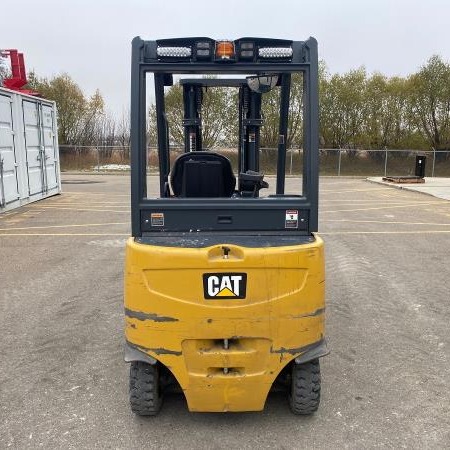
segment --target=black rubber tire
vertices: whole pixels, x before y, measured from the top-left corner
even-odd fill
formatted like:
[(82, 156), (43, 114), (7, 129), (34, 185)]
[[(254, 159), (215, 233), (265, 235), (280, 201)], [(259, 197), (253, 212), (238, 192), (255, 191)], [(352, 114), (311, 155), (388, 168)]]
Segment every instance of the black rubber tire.
[(140, 416), (154, 416), (158, 414), (162, 405), (162, 400), (159, 376), (159, 364), (152, 365), (139, 361), (133, 361), (130, 366), (129, 395), (131, 410), (136, 414)]
[(292, 380), (289, 401), (290, 407), (293, 413), (299, 415), (310, 415), (317, 411), (320, 403), (320, 391), (321, 387), (320, 366), (319, 359), (316, 359), (309, 362), (301, 364), (296, 364), (295, 361), (292, 365)]

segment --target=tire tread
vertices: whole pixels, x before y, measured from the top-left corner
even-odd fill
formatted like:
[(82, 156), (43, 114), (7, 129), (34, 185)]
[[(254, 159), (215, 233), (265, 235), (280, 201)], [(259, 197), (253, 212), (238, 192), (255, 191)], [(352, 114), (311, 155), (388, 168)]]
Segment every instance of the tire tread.
[(293, 413), (299, 415), (310, 415), (317, 411), (320, 403), (320, 394), (321, 386), (320, 367), (319, 360), (317, 359), (301, 364), (297, 364), (293, 363), (292, 372), (292, 378), (291, 391), (289, 401), (290, 407)]
[(131, 409), (135, 414), (142, 416), (153, 416), (158, 414), (161, 408), (162, 402), (159, 383), (159, 369), (157, 365), (152, 365), (139, 361), (133, 361), (130, 366), (129, 393), (129, 397)]

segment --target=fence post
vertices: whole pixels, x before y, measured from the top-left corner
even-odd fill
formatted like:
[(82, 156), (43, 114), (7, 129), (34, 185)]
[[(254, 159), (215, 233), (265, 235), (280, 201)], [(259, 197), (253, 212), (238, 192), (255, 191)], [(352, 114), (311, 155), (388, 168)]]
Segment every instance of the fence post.
[(292, 175), (293, 158), (293, 151), (291, 148), (290, 153), (290, 175)]
[(436, 153), (436, 149), (433, 147), (432, 146), (433, 152), (433, 157), (432, 172), (431, 176), (434, 177), (435, 169)]
[(384, 173), (384, 177), (388, 176), (387, 175), (387, 167), (388, 151), (386, 145), (385, 148), (385, 158)]
[(341, 172), (341, 148), (339, 148), (338, 164), (338, 176), (340, 176)]
[(97, 158), (97, 172), (101, 171), (100, 170), (100, 159), (99, 150), (98, 146), (96, 146)]

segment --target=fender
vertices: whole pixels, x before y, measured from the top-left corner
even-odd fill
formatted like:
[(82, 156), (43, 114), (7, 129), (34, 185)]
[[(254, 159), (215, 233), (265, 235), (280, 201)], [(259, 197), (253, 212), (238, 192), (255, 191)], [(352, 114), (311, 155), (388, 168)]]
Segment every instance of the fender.
[(155, 365), (158, 361), (144, 352), (137, 346), (126, 341), (125, 346), (125, 353), (124, 358), (125, 362), (130, 363), (130, 362), (139, 361), (147, 363), (151, 365)]

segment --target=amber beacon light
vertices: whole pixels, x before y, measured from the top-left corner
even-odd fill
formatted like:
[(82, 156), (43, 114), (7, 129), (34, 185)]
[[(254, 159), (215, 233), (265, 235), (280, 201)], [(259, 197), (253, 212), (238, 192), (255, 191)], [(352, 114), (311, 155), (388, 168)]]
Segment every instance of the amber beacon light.
[(226, 59), (230, 59), (234, 57), (234, 43), (230, 41), (218, 41), (216, 44), (216, 58)]

